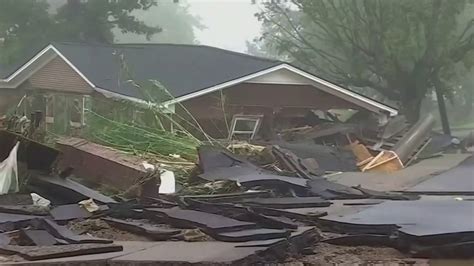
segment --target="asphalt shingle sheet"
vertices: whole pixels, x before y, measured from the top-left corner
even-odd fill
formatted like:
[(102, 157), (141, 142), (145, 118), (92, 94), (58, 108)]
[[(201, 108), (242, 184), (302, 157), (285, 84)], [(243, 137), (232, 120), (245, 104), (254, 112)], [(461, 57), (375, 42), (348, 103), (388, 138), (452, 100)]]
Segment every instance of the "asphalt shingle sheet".
[(331, 215), (320, 219), (336, 222), (358, 225), (396, 225), (400, 227), (399, 231), (414, 236), (428, 236), (446, 234), (470, 232), (474, 232), (474, 201), (440, 200), (420, 200), (418, 201), (387, 201), (356, 213), (342, 216), (338, 215)]
[(471, 156), (455, 167), (429, 179), (409, 189), (408, 191), (413, 192), (431, 194), (474, 194), (474, 156)]

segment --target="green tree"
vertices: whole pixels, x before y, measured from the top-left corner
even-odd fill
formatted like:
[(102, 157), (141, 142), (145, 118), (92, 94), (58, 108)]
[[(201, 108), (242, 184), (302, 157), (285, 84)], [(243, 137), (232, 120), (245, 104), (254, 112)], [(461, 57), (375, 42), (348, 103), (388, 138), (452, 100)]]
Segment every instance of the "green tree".
[(421, 101), (431, 89), (437, 87), (445, 96), (449, 96), (457, 77), (454, 66), (461, 64), (466, 68), (471, 68), (474, 48), (474, 35), (473, 0), (292, 0), (287, 4), (282, 4), (272, 1), (265, 4), (265, 9), (256, 16), (263, 22), (263, 39), (266, 46), (288, 56), (301, 66), (335, 82), (348, 86), (373, 88), (388, 98), (399, 102), (402, 111), (411, 120), (418, 119)]
[(54, 18), (57, 25), (56, 29), (58, 33), (59, 38), (70, 41), (92, 41), (104, 43), (114, 43), (114, 36), (111, 30), (116, 27), (123, 33), (130, 32), (143, 35), (148, 39), (154, 34), (161, 30), (158, 26), (154, 27), (146, 25), (143, 21), (139, 20), (137, 16), (132, 13), (137, 10), (147, 10), (158, 3), (154, 0), (90, 0), (86, 1), (76, 0), (67, 0), (66, 4), (59, 8)]
[(1, 45), (0, 62), (4, 64), (14, 63), (23, 57), (29, 55), (29, 51), (40, 48), (53, 41), (75, 41), (111, 43), (115, 40), (112, 29), (117, 28), (122, 32), (131, 32), (144, 35), (148, 38), (162, 30), (158, 27), (147, 25), (132, 13), (136, 10), (146, 10), (156, 5), (156, 0), (74, 0), (62, 1), (62, 5), (56, 5), (57, 10), (50, 10), (48, 0), (1, 0), (0, 17), (0, 35)]
[(16, 0), (1, 0), (0, 15), (0, 63), (7, 64), (15, 63), (20, 56), (29, 54), (32, 44), (36, 43), (45, 44), (50, 37), (51, 32), (46, 30), (54, 25), (47, 11), (48, 5), (45, 1), (27, 0), (18, 1)]

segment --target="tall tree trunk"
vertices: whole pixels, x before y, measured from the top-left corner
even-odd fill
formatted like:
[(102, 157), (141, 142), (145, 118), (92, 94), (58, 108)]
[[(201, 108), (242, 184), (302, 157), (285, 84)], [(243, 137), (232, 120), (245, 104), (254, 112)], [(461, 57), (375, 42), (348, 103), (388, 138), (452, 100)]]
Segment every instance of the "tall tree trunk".
[(466, 85), (468, 86), (464, 86), (465, 104), (464, 108), (464, 113), (466, 116), (466, 118), (469, 118), (473, 111), (474, 99), (474, 88), (471, 87), (471, 85)]
[(449, 124), (448, 118), (445, 101), (443, 93), (442, 94), (443, 85), (440, 79), (439, 79), (437, 75), (434, 79), (435, 92), (436, 92), (437, 99), (441, 122), (443, 130), (443, 133), (447, 135), (451, 135), (451, 132)]
[(446, 106), (444, 97), (440, 89), (441, 88), (436, 87), (436, 93), (438, 105), (440, 116), (443, 132), (443, 133), (447, 135), (451, 135), (451, 131), (450, 128), (449, 123)]
[(415, 123), (420, 119), (421, 103), (423, 99), (423, 98), (413, 96), (415, 97), (402, 99), (401, 106), (401, 114), (405, 115), (405, 116), (410, 123)]

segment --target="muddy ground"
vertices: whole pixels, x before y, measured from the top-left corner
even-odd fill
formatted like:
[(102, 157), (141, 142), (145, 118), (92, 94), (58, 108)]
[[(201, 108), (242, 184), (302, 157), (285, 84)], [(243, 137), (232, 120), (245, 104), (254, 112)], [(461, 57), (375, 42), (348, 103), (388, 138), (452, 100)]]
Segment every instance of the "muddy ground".
[[(281, 265), (352, 265), (356, 264), (383, 265), (428, 265), (425, 260), (412, 259), (392, 248), (360, 246), (354, 247), (339, 246), (323, 243), (317, 243), (306, 250), (306, 255), (301, 255), (288, 257)], [(86, 219), (88, 220), (70, 222), (68, 226), (72, 231), (78, 234), (88, 234), (96, 237), (110, 239), (118, 241), (151, 241), (145, 237), (118, 229), (99, 219)], [(203, 241), (208, 241), (211, 239), (203, 239)]]
[(68, 224), (68, 228), (75, 233), (80, 235), (87, 234), (99, 238), (110, 239), (116, 241), (151, 241), (145, 237), (122, 230), (116, 228), (111, 226), (107, 223), (99, 219), (86, 219), (88, 220), (77, 221), (73, 221)]
[(379, 247), (359, 246), (353, 247), (332, 245), (325, 243), (316, 243), (312, 248), (312, 254), (289, 258), (286, 260), (285, 265), (429, 265), (428, 260), (410, 258), (393, 248)]

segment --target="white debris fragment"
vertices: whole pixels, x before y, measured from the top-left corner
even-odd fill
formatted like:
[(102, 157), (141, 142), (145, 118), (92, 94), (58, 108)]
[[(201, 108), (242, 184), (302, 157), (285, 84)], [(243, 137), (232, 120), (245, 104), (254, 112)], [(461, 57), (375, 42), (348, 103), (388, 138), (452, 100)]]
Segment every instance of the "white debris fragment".
[(83, 208), (87, 210), (88, 212), (92, 213), (97, 211), (101, 208), (92, 200), (94, 199), (87, 199), (89, 200), (84, 200), (79, 202), (78, 204)]
[(153, 171), (155, 170), (155, 166), (151, 164), (147, 163), (149, 162), (144, 161), (143, 163), (142, 161), (142, 166), (143, 166), (145, 170), (149, 171)]
[(164, 170), (164, 169), (160, 171), (160, 178), (161, 182), (159, 188), (159, 193), (162, 194), (168, 194), (175, 193), (175, 177), (174, 172), (166, 170)]
[(31, 193), (30, 195), (31, 195), (33, 203), (33, 205), (37, 206), (48, 207), (50, 206), (51, 202), (43, 197), (35, 193)]
[(4, 161), (0, 163), (0, 194), (7, 194), (10, 192), (18, 192), (19, 190), (18, 172), (17, 163), (17, 153), (19, 145), (19, 141), (10, 152), (9, 156)]

